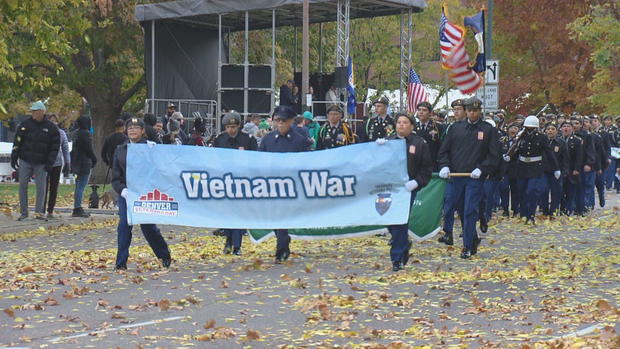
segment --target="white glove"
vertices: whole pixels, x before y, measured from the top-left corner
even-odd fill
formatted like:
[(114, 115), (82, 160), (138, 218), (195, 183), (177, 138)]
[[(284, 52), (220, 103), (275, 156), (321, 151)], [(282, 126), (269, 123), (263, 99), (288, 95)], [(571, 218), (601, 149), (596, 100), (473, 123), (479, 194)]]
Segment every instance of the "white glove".
[(447, 179), (449, 177), (450, 171), (449, 167), (444, 167), (440, 170), (439, 175), (439, 177), (445, 179)]
[(387, 141), (387, 139), (383, 138), (380, 138), (376, 139), (375, 143), (379, 145), (384, 145)]
[(561, 175), (561, 172), (558, 170), (554, 172), (554, 177), (557, 179), (555, 180), (560, 179)]
[(480, 169), (476, 168), (471, 172), (470, 177), (474, 179), (479, 179), (481, 175), (482, 174)]
[(506, 154), (503, 155), (503, 160), (507, 162), (510, 162), (511, 160), (510, 156), (509, 156)]
[(405, 183), (405, 187), (407, 191), (411, 192), (418, 188), (418, 184), (416, 180), (410, 180)]
[(148, 141), (146, 142), (149, 149), (154, 147), (156, 144), (155, 142), (151, 141), (146, 140)]
[(121, 195), (120, 193), (121, 197), (123, 197), (125, 199), (127, 199), (128, 191), (127, 187), (126, 189), (125, 187), (123, 190), (122, 188)]

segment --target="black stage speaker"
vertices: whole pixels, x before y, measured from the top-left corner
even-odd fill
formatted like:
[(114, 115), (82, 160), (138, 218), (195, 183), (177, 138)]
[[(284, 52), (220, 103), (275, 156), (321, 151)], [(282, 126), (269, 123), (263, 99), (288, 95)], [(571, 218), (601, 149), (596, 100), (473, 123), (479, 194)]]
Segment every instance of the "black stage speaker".
[(271, 66), (265, 65), (254, 65), (249, 67), (248, 88), (264, 88), (271, 89)]
[(241, 113), (244, 109), (244, 94), (242, 89), (240, 90), (232, 90), (222, 91), (221, 97), (221, 101), (222, 105), (221, 108), (227, 110), (227, 111), (234, 110)]
[(271, 112), (271, 95), (265, 91), (248, 91), (248, 113), (258, 113), (267, 114)]
[(348, 67), (336, 67), (335, 69), (334, 86), (338, 88), (346, 88), (348, 84)]
[(244, 65), (238, 65), (230, 64), (228, 65), (222, 65), (221, 74), (222, 84), (222, 88), (244, 88)]

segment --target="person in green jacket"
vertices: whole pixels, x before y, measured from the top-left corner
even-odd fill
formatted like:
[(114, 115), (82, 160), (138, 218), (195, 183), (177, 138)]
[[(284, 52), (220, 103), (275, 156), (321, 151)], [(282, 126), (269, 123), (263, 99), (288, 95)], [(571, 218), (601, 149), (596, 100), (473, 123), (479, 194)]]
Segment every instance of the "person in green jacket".
[(305, 111), (303, 114), (304, 120), (304, 126), (306, 126), (309, 132), (310, 138), (314, 139), (312, 146), (310, 147), (314, 150), (316, 148), (316, 144), (317, 144), (320, 127), (319, 123), (314, 120), (313, 114), (309, 111)]

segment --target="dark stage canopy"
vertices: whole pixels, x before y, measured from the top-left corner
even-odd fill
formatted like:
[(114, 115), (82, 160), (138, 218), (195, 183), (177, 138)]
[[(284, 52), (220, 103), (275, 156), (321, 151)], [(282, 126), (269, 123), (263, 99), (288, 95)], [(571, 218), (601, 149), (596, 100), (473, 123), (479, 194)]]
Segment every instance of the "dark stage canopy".
[[(252, 14), (252, 22), (251, 29), (266, 29), (272, 27), (271, 9), (277, 9), (276, 26), (301, 25), (302, 20), (301, 11), (303, 0), (182, 0), (179, 1), (140, 5), (136, 6), (135, 15), (136, 19), (141, 22), (156, 20), (167, 20), (211, 27), (218, 29), (218, 15), (226, 14), (226, 28), (235, 31), (245, 29), (244, 11), (260, 12)], [(415, 12), (420, 12), (427, 7), (425, 0), (352, 0), (350, 6), (350, 19), (359, 18), (377, 17), (398, 14), (403, 10), (411, 10)], [(310, 23), (335, 22), (337, 1), (331, 0), (310, 0)]]

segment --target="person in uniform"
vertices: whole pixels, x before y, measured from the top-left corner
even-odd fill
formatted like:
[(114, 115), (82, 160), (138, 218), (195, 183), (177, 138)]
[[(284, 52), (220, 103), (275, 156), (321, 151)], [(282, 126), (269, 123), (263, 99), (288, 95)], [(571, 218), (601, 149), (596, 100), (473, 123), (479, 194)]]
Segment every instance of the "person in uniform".
[(543, 158), (544, 183), (540, 202), (543, 215), (552, 217), (558, 213), (562, 197), (562, 187), (565, 177), (570, 173), (568, 154), (568, 150), (566, 142), (558, 136), (558, 130), (556, 124), (548, 123), (544, 130), (549, 142), (550, 147), (560, 167), (561, 174), (560, 178), (556, 178), (554, 170), (551, 166), (551, 162)]
[[(595, 169), (596, 173), (595, 178), (595, 187), (598, 195), (600, 207), (605, 207), (605, 180), (604, 176), (611, 162), (609, 158), (611, 148), (609, 140), (609, 136), (605, 130), (602, 127), (597, 115), (592, 115), (590, 122), (590, 131), (591, 131), (595, 141), (595, 147), (597, 154), (597, 165)], [(592, 200), (592, 210), (594, 206), (594, 200)]]
[[(118, 147), (114, 154), (112, 172), (112, 178), (111, 182), (112, 186), (119, 196), (118, 200), (119, 216), (119, 221), (117, 229), (118, 237), (118, 247), (115, 268), (117, 270), (126, 270), (132, 236), (132, 226), (128, 224), (127, 215), (127, 193), (128, 191), (126, 182), (127, 148), (129, 143), (148, 143), (144, 137), (145, 131), (145, 127), (144, 123), (141, 119), (133, 118), (127, 121), (126, 126), (128, 138), (128, 142)], [(144, 236), (157, 258), (161, 259), (163, 267), (168, 268), (172, 262), (170, 250), (159, 229), (155, 224), (141, 224), (140, 227)]]
[[(395, 116), (396, 124), (396, 134), (390, 137), (390, 139), (403, 139), (406, 141), (407, 161), (407, 165), (409, 180), (404, 183), (405, 189), (411, 193), (410, 206), (411, 207), (415, 199), (417, 192), (429, 183), (432, 173), (433, 164), (431, 159), (429, 146), (424, 139), (413, 132), (415, 123), (413, 119), (404, 113), (399, 113)], [(390, 251), (393, 271), (399, 271), (406, 265), (408, 261), (411, 244), (408, 237), (408, 223), (396, 225), (389, 225), (388, 229), (392, 237), (392, 241)], [(375, 141), (379, 144), (386, 143), (382, 138)]]
[(376, 139), (389, 137), (395, 134), (395, 126), (394, 119), (387, 114), (387, 110), (389, 103), (388, 99), (386, 97), (382, 97), (375, 101), (374, 104), (376, 116), (369, 118), (364, 124), (362, 128), (360, 128), (358, 138), (360, 142), (366, 142), (375, 141)]
[(445, 129), (444, 125), (442, 125), (430, 119), (430, 114), (433, 106), (428, 102), (424, 102), (420, 102), (417, 106), (417, 115), (419, 122), (416, 128), (416, 133), (428, 143), (431, 154), (431, 158), (433, 162), (433, 171), (438, 171), (437, 158), (437, 154), (441, 145), (441, 139)]
[[(444, 216), (443, 227), (442, 229), (444, 233), (438, 240), (440, 242), (449, 245), (453, 245), (453, 236), (454, 214), (456, 211), (460, 218), (462, 227), (464, 226), (463, 215), (463, 198), (456, 203), (453, 199), (453, 184), (451, 179), (448, 179), (444, 195), (444, 199), (443, 212)], [(446, 127), (445, 134), (447, 134), (451, 126), (466, 119), (465, 104), (465, 99), (456, 99), (451, 104), (454, 115), (454, 122), (450, 124)]]
[[(497, 167), (492, 170), (484, 180), (483, 189), (483, 197), (480, 203), (480, 211), (479, 222), (481, 232), (486, 233), (488, 230), (488, 224), (492, 217), (493, 210), (497, 207), (496, 196), (502, 177), (502, 171), (503, 167), (500, 161)], [(495, 123), (491, 118), (484, 121), (489, 123), (497, 134), (497, 139), (501, 139), (501, 134), (497, 128)]]
[(520, 193), (518, 189), (517, 166), (518, 164), (516, 159), (511, 159), (507, 154), (508, 152), (518, 140), (517, 137), (520, 127), (517, 123), (511, 123), (507, 129), (506, 136), (500, 138), (501, 150), (503, 159), (501, 167), (503, 168), (503, 177), (500, 183), (500, 200), (504, 218), (505, 217), (510, 217), (509, 209), (511, 209), (515, 218), (519, 213)]
[(571, 215), (576, 211), (577, 197), (577, 193), (581, 186), (580, 174), (583, 168), (583, 140), (573, 134), (573, 125), (570, 121), (566, 121), (561, 124), (562, 137), (561, 138), (566, 144), (568, 168), (568, 172), (563, 181), (563, 195), (560, 209), (563, 214)]
[[(259, 147), (259, 151), (272, 152), (303, 152), (308, 150), (311, 144), (309, 140), (297, 132), (293, 131), (291, 127), (296, 114), (294, 110), (287, 106), (278, 106), (274, 112), (274, 118), (276, 125), (275, 130), (264, 136)], [(277, 240), (275, 257), (276, 263), (280, 263), (288, 259), (290, 255), (290, 249), (289, 247), (291, 239), (287, 229), (274, 229)]]
[(476, 98), (471, 98), (466, 102), (467, 120), (453, 124), (445, 138), (439, 152), (438, 157), (440, 170), (439, 174), (441, 178), (448, 179), (451, 171), (459, 173), (469, 173), (469, 177), (456, 177), (452, 178), (453, 183), (452, 204), (464, 199), (463, 249), (460, 257), (467, 260), (477, 253), (478, 246), (481, 241), (477, 235), (476, 224), (479, 217), (479, 208), (483, 187), (483, 179), (499, 165), (499, 153), (500, 147), (498, 142), (497, 133), (489, 123), (484, 122), (481, 118), (481, 101)]
[(604, 174), (604, 179), (605, 187), (607, 191), (611, 191), (614, 185), (615, 175), (615, 171), (618, 160), (613, 156), (611, 152), (612, 148), (616, 148), (620, 147), (620, 133), (616, 134), (617, 132), (617, 127), (613, 125), (613, 119), (609, 114), (603, 118), (603, 123), (602, 130), (607, 134), (608, 141), (610, 148), (609, 161), (609, 165), (606, 170)]
[(581, 182), (577, 189), (575, 212), (579, 215), (584, 215), (586, 212), (586, 198), (590, 197), (594, 198), (595, 173), (594, 169), (597, 159), (596, 151), (591, 133), (583, 128), (583, 120), (575, 117), (570, 119), (574, 130), (574, 134), (582, 140), (583, 148), (583, 159), (582, 161), (583, 167), (580, 173)]
[(339, 106), (333, 105), (327, 109), (327, 121), (320, 129), (318, 133), (318, 139), (316, 149), (317, 150), (329, 149), (351, 144), (355, 143), (355, 137), (348, 123), (343, 121), (342, 118), (343, 113)]
[[(245, 150), (257, 150), (258, 148), (256, 139), (252, 136), (240, 130), (241, 122), (241, 116), (237, 112), (232, 111), (224, 115), (222, 121), (225, 131), (219, 134), (212, 143), (212, 147)], [(226, 239), (223, 254), (233, 254), (237, 256), (241, 255), (242, 236), (247, 232), (245, 229), (222, 229)]]
[(530, 115), (524, 121), (523, 125), (525, 130), (520, 139), (514, 155), (506, 155), (510, 157), (514, 156), (518, 161), (518, 184), (521, 195), (520, 210), (520, 216), (526, 218), (526, 224), (530, 223), (535, 224), (535, 212), (544, 187), (544, 174), (543, 159), (547, 162), (550, 169), (552, 169), (555, 178), (559, 180), (561, 174), (559, 166), (555, 157), (549, 145), (549, 141), (543, 133), (539, 131), (539, 121), (536, 116)]

